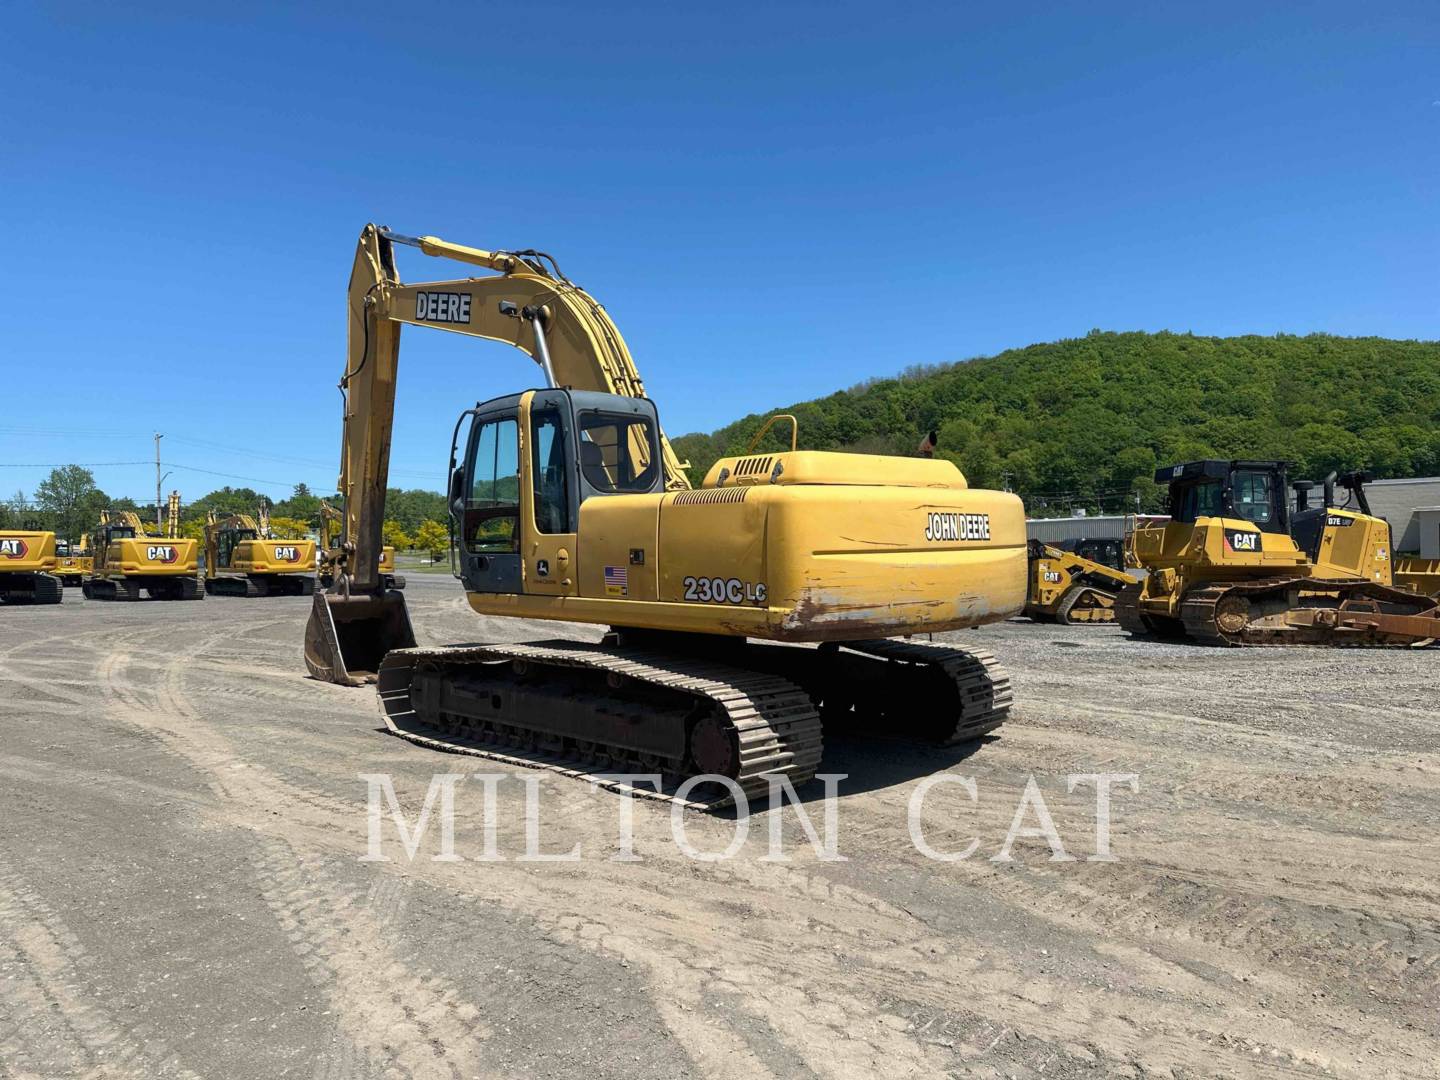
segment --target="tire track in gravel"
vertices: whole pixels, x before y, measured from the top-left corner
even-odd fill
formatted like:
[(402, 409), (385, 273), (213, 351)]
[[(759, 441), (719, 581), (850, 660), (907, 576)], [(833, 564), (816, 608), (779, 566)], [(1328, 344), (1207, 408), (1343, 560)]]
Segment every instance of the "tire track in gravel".
[[(622, 956), (651, 970), (661, 1014), (699, 1061), (743, 1052), (744, 1044), (731, 1037), (729, 1047), (717, 1044), (715, 1027), (695, 1029), (690, 1015), (714, 995), (729, 995), (806, 1057), (818, 1075), (841, 1077), (861, 1075), (930, 1076), (942, 1064), (943, 1052), (918, 1043), (905, 1032), (874, 1020), (882, 999), (860, 998), (825, 986), (834, 965), (834, 951), (823, 950), (812, 958), (804, 947), (785, 942), (794, 913), (781, 910), (770, 915), (788, 925), (764, 942), (717, 941), (711, 928), (682, 907), (678, 910), (642, 910), (629, 920), (590, 917), (576, 922), (573, 941)], [(988, 991), (990, 1015), (983, 1018), (990, 1027), (1009, 1031), (1022, 1024), (1044, 1034), (1036, 1038), (1038, 1056), (1053, 1059), (1057, 1051), (1045, 1041), (1054, 1036), (1058, 1017), (1068, 1019), (1067, 1040), (1078, 1044), (1099, 1027), (1105, 1012), (1067, 1001), (1065, 984), (1002, 976), (973, 967), (964, 976)], [(1197, 1070), (1214, 1061), (1211, 1051), (1198, 1056), (1186, 1005), (1154, 1009), (1146, 1020), (1107, 1034), (1102, 1041), (1110, 1057), (1186, 1061)], [(938, 966), (923, 960), (924, 949), (904, 934), (886, 943), (895, 965), (871, 972), (871, 982), (896, 999), (916, 995), (917, 969)], [(268, 792), (316, 814), (313, 824), (333, 832), (337, 812), (353, 817), (355, 806), (306, 792), (288, 791), (265, 778)], [(627, 871), (622, 881), (611, 883), (590, 878), (569, 897), (578, 910), (597, 908), (596, 887), (612, 886), (616, 910), (635, 909), (634, 894), (652, 894)], [(952, 970), (923, 972), (932, 983), (917, 994), (923, 1005), (953, 1009), (954, 955), (950, 956)], [(887, 925), (857, 925), (836, 924), (852, 942), (865, 938), (884, 940)], [(530, 913), (556, 904), (554, 886), (516, 909)], [(1118, 995), (1114, 1010), (1145, 1011), (1144, 1004)], [(657, 925), (670, 931), (658, 949), (649, 944)], [(951, 953), (948, 941), (934, 938), (930, 954)], [(763, 1076), (764, 1065), (752, 1056), (746, 1071)], [(433, 880), (454, 890), (453, 876), (442, 872)], [(515, 906), (516, 881), (507, 881), (508, 904)], [(776, 965), (777, 949), (791, 964)], [(731, 963), (716, 962), (716, 955), (734, 956)], [(753, 896), (754, 881), (742, 891)], [(592, 804), (580, 798), (581, 810)]]
[(206, 776), (224, 820), (251, 830), (258, 849), (257, 886), (314, 984), (325, 995), (335, 1016), (342, 1044), (317, 1064), (317, 1075), (339, 1078), (345, 1075), (466, 1078), (483, 1075), (480, 1044), (487, 1035), (476, 1010), (438, 976), (413, 972), (394, 954), (382, 923), (353, 898), (320, 858), (307, 858), (273, 828), (274, 789), (213, 730), (185, 696), (181, 683), (189, 656), (223, 635), (166, 654), (153, 704), (144, 700), (127, 678), (131, 649), (111, 652), (100, 664), (100, 677), (119, 719), (148, 731), (166, 751)]
[(86, 972), (89, 958), (82, 945), (54, 909), (30, 889), (17, 872), (0, 861), (0, 976), (4, 982), (3, 1009), (0, 1013), (0, 1068), (14, 1069), (20, 1076), (72, 1077), (98, 1080), (116, 1078), (200, 1080), (149, 1024), (128, 1024), (101, 1004)]

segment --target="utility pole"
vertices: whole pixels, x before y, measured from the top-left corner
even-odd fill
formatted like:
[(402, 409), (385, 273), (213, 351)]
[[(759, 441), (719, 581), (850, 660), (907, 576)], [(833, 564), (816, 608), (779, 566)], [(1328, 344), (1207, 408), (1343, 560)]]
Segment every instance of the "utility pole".
[(164, 436), (159, 433), (154, 434), (155, 448), (156, 487), (155, 498), (155, 515), (157, 530), (162, 529), (164, 524), (162, 513), (162, 485), (160, 447), (160, 441)]

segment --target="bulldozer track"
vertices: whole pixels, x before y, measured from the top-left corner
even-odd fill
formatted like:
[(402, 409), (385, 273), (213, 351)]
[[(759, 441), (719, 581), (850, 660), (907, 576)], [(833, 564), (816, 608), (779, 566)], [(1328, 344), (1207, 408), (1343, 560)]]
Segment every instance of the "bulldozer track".
[[(1428, 645), (1434, 639), (1342, 628), (1315, 626), (1257, 626), (1250, 623), (1232, 631), (1222, 626), (1221, 603), (1235, 597), (1246, 601), (1245, 612), (1253, 602), (1284, 595), (1296, 589), (1303, 590), (1311, 602), (1298, 604), (1298, 608), (1337, 609), (1340, 602), (1356, 600), (1403, 605), (1415, 609), (1415, 615), (1436, 610), (1425, 598), (1409, 592), (1361, 580), (1332, 580), (1301, 577), (1289, 577), (1277, 580), (1201, 586), (1188, 593), (1182, 601), (1181, 612), (1187, 636), (1210, 644), (1246, 647), (1330, 647), (1409, 648)], [(1440, 617), (1431, 616), (1440, 631)], [(1318, 602), (1322, 597), (1334, 602)]]
[[(378, 673), (378, 692), (387, 727), (395, 735), (422, 746), (558, 772), (611, 790), (703, 809), (722, 808), (733, 801), (729, 791), (704, 798), (679, 798), (677, 778), (688, 774), (685, 758), (640, 756), (627, 747), (560, 736), (502, 721), (457, 716), (438, 727), (425, 722), (417, 713), (411, 696), (414, 672), (424, 665), (442, 665), (448, 675), (461, 671), (475, 675), (492, 666), (548, 669), (550, 691), (558, 702), (573, 689), (584, 689), (576, 672), (599, 673), (621, 687), (630, 681), (689, 699), (691, 707), (708, 705), (734, 735), (738, 750), (738, 766), (732, 779), (747, 796), (768, 791), (771, 776), (783, 776), (797, 786), (813, 777), (822, 756), (822, 727), (814, 704), (806, 690), (782, 677), (699, 658), (578, 642), (552, 641), (527, 644), (473, 645), (396, 650), (388, 653)], [(661, 791), (632, 785), (614, 775), (623, 772), (663, 775)]]

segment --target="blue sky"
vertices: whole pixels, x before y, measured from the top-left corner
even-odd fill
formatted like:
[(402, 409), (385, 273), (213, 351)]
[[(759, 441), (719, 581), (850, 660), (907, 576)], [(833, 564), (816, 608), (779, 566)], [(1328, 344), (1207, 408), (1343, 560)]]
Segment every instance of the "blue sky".
[[(1060, 6), (926, 4), (550, 5), (259, 7), (217, 15), (187, 9), (7, 5), (0, 71), (0, 187), (5, 224), (0, 497), (35, 486), (51, 463), (148, 461), (158, 430), (173, 485), (191, 498), (239, 476), (280, 497), (296, 479), (324, 488), (335, 476), (345, 285), (357, 233), (366, 220), (483, 247), (540, 247), (605, 304), (626, 336), (671, 434), (703, 429), (902, 369), (1105, 328), (1436, 336), (1440, 103), (1440, 24), (1432, 7), (1348, 4)], [(391, 482), (439, 489), (453, 419), (468, 403), (536, 384), (537, 370), (517, 351), (416, 329), (405, 334)], [(153, 494), (153, 466), (99, 466), (96, 480), (113, 495)], [(400, 271), (410, 280), (451, 276), (447, 265), (404, 252)]]

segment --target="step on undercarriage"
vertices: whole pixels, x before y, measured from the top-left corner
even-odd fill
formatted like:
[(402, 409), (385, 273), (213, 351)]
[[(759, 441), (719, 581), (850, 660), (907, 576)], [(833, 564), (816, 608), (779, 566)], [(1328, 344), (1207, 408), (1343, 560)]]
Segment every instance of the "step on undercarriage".
[(154, 600), (204, 600), (205, 593), (198, 579), (193, 577), (156, 577), (148, 578), (130, 577), (114, 579), (95, 578), (85, 581), (82, 586), (83, 595), (90, 600), (139, 601), (143, 594)]
[[(568, 641), (401, 649), (388, 653), (378, 672), (378, 690), (388, 729), (402, 738), (432, 748), (558, 771), (617, 790), (709, 809), (732, 803), (730, 788), (714, 782), (682, 788), (686, 778), (708, 773), (729, 777), (747, 797), (768, 792), (771, 775), (784, 776), (797, 787), (813, 777), (821, 762), (823, 726), (952, 745), (977, 739), (1002, 725), (1011, 704), (1009, 678), (987, 652), (892, 640), (815, 647), (728, 643), (707, 654), (624, 643), (626, 635), (613, 634), (602, 644)], [(658, 791), (613, 778), (622, 773), (658, 774), (663, 778)]]

